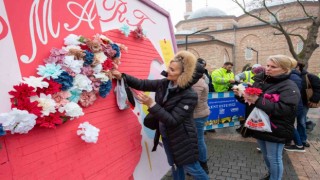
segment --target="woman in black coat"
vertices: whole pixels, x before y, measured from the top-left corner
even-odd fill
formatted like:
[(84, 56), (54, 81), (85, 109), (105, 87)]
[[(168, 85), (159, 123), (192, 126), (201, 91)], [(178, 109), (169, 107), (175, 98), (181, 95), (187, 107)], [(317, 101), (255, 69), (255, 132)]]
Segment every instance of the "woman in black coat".
[[(296, 84), (289, 79), (291, 70), (298, 63), (293, 59), (283, 55), (276, 55), (274, 56), (270, 56), (267, 60), (267, 65), (264, 73), (259, 74), (254, 77), (255, 83), (254, 81), (253, 87), (262, 89), (262, 94), (258, 96), (256, 95), (244, 95), (244, 99), (249, 103), (254, 104), (254, 106), (264, 111), (268, 115), (269, 115), (272, 132), (264, 132), (252, 130), (252, 136), (256, 138), (262, 153), (269, 172), (263, 179), (281, 180), (283, 172), (282, 154), (285, 143), (293, 138), (295, 116), (295, 112), (300, 98), (300, 93)], [(274, 94), (279, 95), (279, 100), (277, 101), (265, 98), (265, 93), (270, 95)], [(239, 94), (238, 90), (234, 90), (235, 94)]]
[(162, 136), (162, 140), (168, 160), (169, 165), (172, 166), (172, 174), (174, 179), (185, 179), (184, 170), (196, 179), (208, 179), (207, 175), (198, 162), (198, 155), (197, 134), (193, 119), (193, 112), (197, 103), (197, 94), (192, 90), (191, 86), (197, 82), (203, 75), (205, 69), (199, 64), (197, 64), (196, 57), (191, 53), (187, 51), (181, 51), (175, 55), (174, 59), (170, 62), (167, 73), (167, 78), (156, 80), (141, 80), (127, 74), (121, 73), (118, 71), (113, 71), (112, 74), (118, 79), (125, 78), (129, 86), (135, 89), (145, 91), (155, 92), (155, 100), (143, 93), (137, 94), (136, 95), (137, 100), (148, 107), (149, 114), (144, 118), (144, 124), (148, 127), (156, 130), (156, 133), (154, 141), (155, 145), (152, 151), (156, 150), (159, 140), (160, 135)]

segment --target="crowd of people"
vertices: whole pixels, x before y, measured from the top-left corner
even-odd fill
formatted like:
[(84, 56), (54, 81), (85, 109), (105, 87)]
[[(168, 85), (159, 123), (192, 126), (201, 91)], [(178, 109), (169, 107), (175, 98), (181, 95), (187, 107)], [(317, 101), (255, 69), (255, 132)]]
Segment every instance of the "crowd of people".
[[(303, 64), (290, 57), (283, 55), (275, 55), (268, 58), (264, 67), (259, 64), (255, 64), (250, 68), (236, 75), (232, 72), (233, 63), (225, 62), (222, 68), (214, 70), (211, 74), (205, 69), (206, 63), (205, 59), (197, 58), (189, 51), (179, 51), (170, 62), (166, 73), (162, 73), (167, 77), (157, 80), (139, 79), (116, 70), (112, 71), (113, 76), (117, 79), (125, 78), (129, 86), (137, 90), (155, 92), (155, 99), (143, 93), (136, 94), (135, 98), (141, 103), (148, 107), (149, 114), (145, 117), (144, 122), (153, 122), (155, 131), (154, 146), (153, 150), (156, 150), (160, 137), (162, 141), (172, 173), (174, 180), (185, 180), (185, 174), (192, 176), (196, 179), (203, 180), (209, 179), (210, 170), (207, 164), (207, 149), (204, 137), (204, 125), (210, 115), (210, 111), (207, 103), (209, 92), (220, 92), (233, 91), (237, 99), (246, 105), (246, 117), (250, 114), (254, 108), (259, 108), (269, 116), (272, 132), (264, 132), (250, 129), (250, 136), (256, 139), (263, 156), (268, 172), (262, 179), (281, 180), (283, 172), (282, 150), (304, 152), (306, 147), (310, 146), (307, 139), (307, 112), (310, 107), (317, 107), (320, 99), (320, 82), (319, 77), (306, 71)], [(240, 83), (247, 87), (254, 87), (262, 90), (262, 95), (254, 95), (242, 94), (234, 85)], [(280, 98), (276, 101), (264, 97), (275, 94)], [(306, 89), (310, 87), (314, 90), (310, 98), (306, 93)], [(243, 127), (244, 120), (236, 131), (240, 132)]]

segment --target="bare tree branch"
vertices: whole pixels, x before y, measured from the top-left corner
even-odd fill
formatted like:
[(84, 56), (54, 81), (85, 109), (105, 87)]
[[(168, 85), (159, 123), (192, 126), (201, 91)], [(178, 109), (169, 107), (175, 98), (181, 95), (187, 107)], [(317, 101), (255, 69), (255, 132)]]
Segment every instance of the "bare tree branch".
[(315, 17), (311, 15), (308, 14), (304, 6), (300, 0), (297, 0), (298, 3), (302, 8), (306, 16), (313, 21), (315, 21)]
[[(290, 36), (296, 36), (300, 38), (304, 43), (305, 41), (305, 40), (302, 35), (298, 34), (290, 33), (286, 33)], [(277, 35), (285, 35), (281, 32), (279, 33), (275, 32), (272, 34)]]

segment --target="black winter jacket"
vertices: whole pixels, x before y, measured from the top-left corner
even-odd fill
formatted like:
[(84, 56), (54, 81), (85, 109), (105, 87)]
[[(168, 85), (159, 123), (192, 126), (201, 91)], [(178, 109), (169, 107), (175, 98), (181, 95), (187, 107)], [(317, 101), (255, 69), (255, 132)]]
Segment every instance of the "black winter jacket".
[[(281, 143), (285, 143), (293, 138), (294, 126), (295, 117), (300, 97), (300, 93), (298, 87), (293, 81), (289, 80), (289, 75), (282, 75), (275, 77), (266, 76), (264, 73), (255, 76), (254, 78), (255, 82), (252, 87), (257, 87), (263, 90), (263, 92), (255, 103), (255, 107), (259, 108), (269, 115), (270, 119), (272, 132), (271, 133), (267, 132), (253, 131), (252, 135), (254, 138), (271, 142)], [(279, 102), (272, 102), (267, 99), (263, 98), (265, 93), (272, 94), (279, 94), (280, 96)]]
[[(174, 162), (176, 165), (180, 165), (189, 164), (198, 161), (198, 155), (197, 134), (195, 126), (193, 120), (193, 112), (197, 103), (198, 98), (196, 93), (192, 90), (191, 85), (184, 89), (180, 88), (173, 89), (168, 93), (167, 101), (163, 102), (164, 97), (165, 95), (170, 81), (166, 79), (154, 80), (141, 80), (126, 74), (123, 74), (125, 77), (129, 86), (135, 89), (146, 91), (155, 92), (155, 97), (156, 105), (148, 109), (149, 113), (145, 118), (145, 122), (147, 119), (151, 119), (154, 121), (161, 121), (166, 127), (166, 135), (168, 139), (170, 149), (173, 155)], [(160, 134), (157, 127), (156, 135), (154, 140), (155, 144), (154, 151), (158, 143)]]

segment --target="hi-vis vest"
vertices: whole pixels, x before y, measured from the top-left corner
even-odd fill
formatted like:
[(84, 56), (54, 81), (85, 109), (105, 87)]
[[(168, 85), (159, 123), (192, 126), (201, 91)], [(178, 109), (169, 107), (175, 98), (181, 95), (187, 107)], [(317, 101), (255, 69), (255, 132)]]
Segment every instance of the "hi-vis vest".
[(254, 75), (255, 74), (251, 72), (253, 71), (245, 71), (244, 74), (245, 74), (245, 78), (244, 82), (248, 83), (249, 81), (252, 85), (254, 82), (254, 80), (252, 78)]

